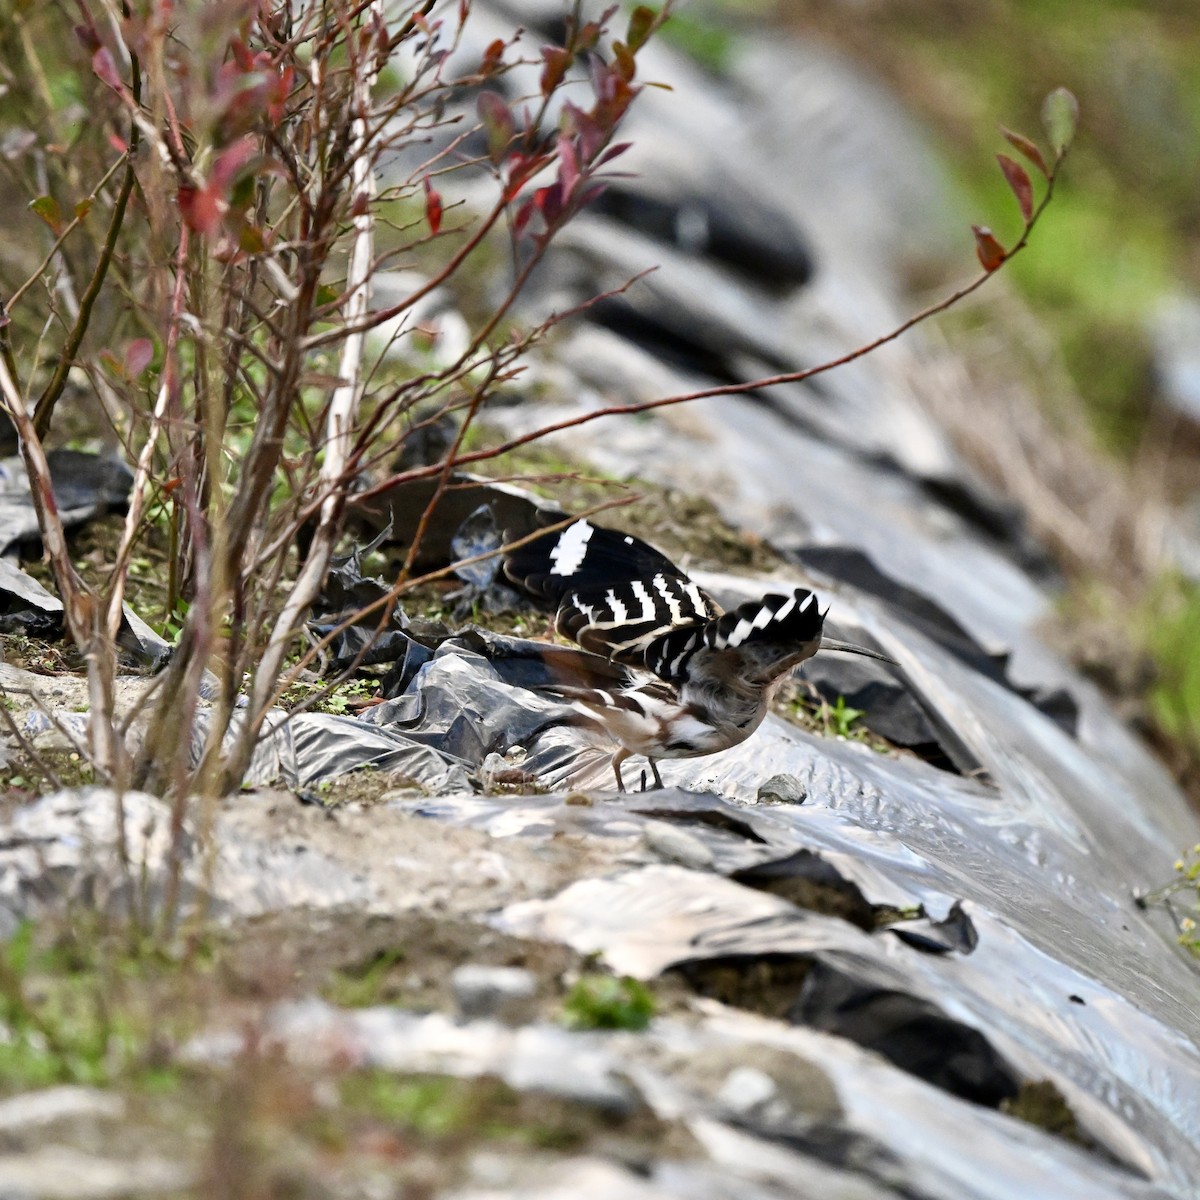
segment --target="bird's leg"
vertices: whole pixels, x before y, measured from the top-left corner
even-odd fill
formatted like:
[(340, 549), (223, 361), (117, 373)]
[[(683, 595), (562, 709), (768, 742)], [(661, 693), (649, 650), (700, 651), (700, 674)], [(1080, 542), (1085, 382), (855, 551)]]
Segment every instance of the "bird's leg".
[(652, 774), (653, 778), (658, 789), (663, 789), (664, 785), (659, 772), (656, 761), (649, 757), (648, 761)]
[(617, 781), (617, 790), (621, 793), (625, 793), (626, 789), (624, 785), (621, 768), (622, 763), (630, 756), (630, 751), (622, 747), (615, 752), (612, 757), (611, 762)]

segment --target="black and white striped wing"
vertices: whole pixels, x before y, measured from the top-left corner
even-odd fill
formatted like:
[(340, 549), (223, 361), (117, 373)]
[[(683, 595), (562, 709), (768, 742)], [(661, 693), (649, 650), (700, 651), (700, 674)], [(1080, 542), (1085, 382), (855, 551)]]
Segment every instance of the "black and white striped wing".
[(650, 578), (614, 583), (607, 587), (572, 591), (562, 600), (556, 620), (556, 628), (584, 648), (633, 666), (646, 666), (652, 648), (666, 637), (680, 633), (698, 634), (720, 609), (694, 582), (679, 574), (657, 573)]
[(509, 555), (504, 566), (509, 577), (530, 593), (559, 603), (555, 627), (587, 650), (631, 666), (645, 667), (647, 650), (662, 637), (679, 630), (698, 631), (721, 611), (719, 606), (666, 557), (637, 537), (580, 520), (557, 534), (539, 538)]
[(717, 680), (736, 677), (748, 682), (767, 683), (816, 653), (821, 643), (824, 617), (812, 592), (798, 587), (790, 595), (770, 594), (715, 617), (698, 629), (673, 631), (648, 648), (644, 664), (662, 679), (677, 682), (707, 678)]

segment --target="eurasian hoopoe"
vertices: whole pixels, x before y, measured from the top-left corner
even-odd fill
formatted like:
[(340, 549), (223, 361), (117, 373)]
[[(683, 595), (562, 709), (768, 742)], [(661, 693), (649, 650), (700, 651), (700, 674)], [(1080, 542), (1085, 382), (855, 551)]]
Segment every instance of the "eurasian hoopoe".
[[(581, 655), (579, 681), (556, 684), (553, 690), (573, 702), (579, 711), (602, 726), (619, 746), (612, 760), (619, 791), (625, 791), (620, 765), (633, 754), (646, 756), (656, 784), (662, 786), (656, 760), (711, 754), (742, 742), (761, 724), (779, 687), (791, 669), (824, 647), (892, 661), (872, 650), (823, 638), (824, 616), (812, 591), (797, 587), (790, 595), (772, 593), (727, 612), (662, 554), (636, 537), (580, 520), (560, 531), (533, 541), (506, 556), (505, 574), (528, 593), (557, 605), (556, 629), (606, 661), (592, 673)], [(612, 663), (625, 668), (614, 675)]]

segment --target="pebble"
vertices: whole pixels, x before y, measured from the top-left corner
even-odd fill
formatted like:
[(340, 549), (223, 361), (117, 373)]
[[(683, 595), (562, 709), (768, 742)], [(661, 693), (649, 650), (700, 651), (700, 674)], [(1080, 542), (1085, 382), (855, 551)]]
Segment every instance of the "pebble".
[(776, 774), (759, 786), (757, 797), (759, 803), (792, 804), (802, 804), (807, 798), (807, 790), (798, 778), (789, 774)]
[(466, 1020), (493, 1018), (512, 1024), (530, 1020), (537, 989), (536, 979), (532, 973), (522, 968), (476, 964), (464, 964), (453, 971), (450, 981), (454, 997), (461, 1016)]

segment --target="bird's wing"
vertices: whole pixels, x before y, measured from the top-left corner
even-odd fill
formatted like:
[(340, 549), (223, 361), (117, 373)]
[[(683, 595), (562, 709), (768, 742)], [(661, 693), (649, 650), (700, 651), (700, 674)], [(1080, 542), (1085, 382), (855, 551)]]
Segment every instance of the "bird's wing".
[(585, 648), (631, 666), (646, 667), (651, 649), (665, 638), (674, 635), (698, 635), (719, 610), (715, 604), (695, 583), (680, 575), (659, 572), (648, 578), (613, 583), (608, 586), (574, 590), (563, 598), (556, 620), (557, 629)]
[(580, 519), (566, 528), (535, 539), (509, 553), (505, 558), (504, 569), (509, 578), (532, 595), (557, 603), (572, 591), (602, 588), (614, 583), (648, 579), (659, 573), (686, 579), (685, 575), (665, 556), (637, 537)]
[(636, 537), (579, 520), (561, 532), (537, 539), (509, 555), (504, 566), (508, 577), (533, 594), (558, 603), (557, 629), (586, 649), (633, 667), (645, 667), (648, 648), (665, 636), (682, 631), (697, 632), (722, 611), (719, 606), (664, 555)]
[(708, 620), (699, 630), (679, 630), (666, 634), (645, 651), (645, 666), (660, 678), (674, 683), (706, 677), (716, 680), (738, 677), (753, 683), (766, 683), (815, 653), (820, 647), (824, 618), (813, 593), (799, 587), (789, 594), (769, 594)]

